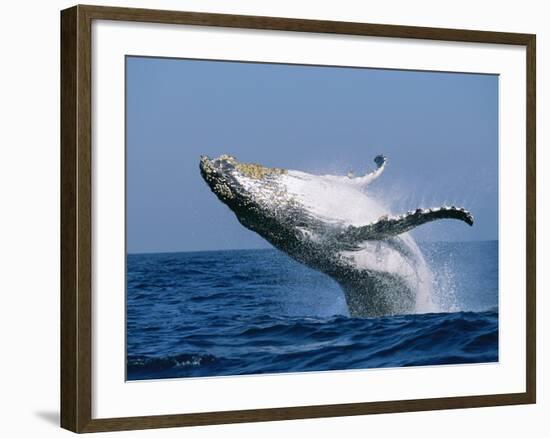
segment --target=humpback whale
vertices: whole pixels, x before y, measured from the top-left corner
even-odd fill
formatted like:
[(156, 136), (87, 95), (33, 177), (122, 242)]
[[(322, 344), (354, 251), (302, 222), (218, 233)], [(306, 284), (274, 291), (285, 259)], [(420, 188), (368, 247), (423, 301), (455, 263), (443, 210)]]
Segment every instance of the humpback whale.
[(362, 176), (319, 175), (293, 170), (266, 167), (259, 164), (242, 163), (229, 154), (213, 159), (202, 155), (200, 159), (200, 171), (203, 178), (215, 195), (232, 210), (242, 225), (258, 234), (274, 246), (298, 261), (333, 278), (343, 290), (351, 317), (374, 317), (425, 311), (430, 301), (432, 278), (422, 253), (408, 231), (427, 222), (444, 219), (456, 219), (473, 226), (473, 215), (463, 208), (448, 206), (415, 210), (397, 215), (389, 214), (369, 193), (368, 186), (382, 174), (387, 162), (386, 157), (379, 155), (374, 158), (376, 168)]

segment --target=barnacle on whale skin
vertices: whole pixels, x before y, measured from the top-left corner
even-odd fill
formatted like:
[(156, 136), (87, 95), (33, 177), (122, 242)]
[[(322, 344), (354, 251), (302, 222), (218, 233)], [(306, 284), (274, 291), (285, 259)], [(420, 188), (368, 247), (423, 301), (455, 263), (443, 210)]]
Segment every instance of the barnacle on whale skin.
[(261, 179), (269, 175), (280, 175), (286, 173), (286, 169), (276, 168), (270, 168), (254, 163), (237, 163), (235, 166), (236, 169), (244, 175), (250, 178), (257, 179)]

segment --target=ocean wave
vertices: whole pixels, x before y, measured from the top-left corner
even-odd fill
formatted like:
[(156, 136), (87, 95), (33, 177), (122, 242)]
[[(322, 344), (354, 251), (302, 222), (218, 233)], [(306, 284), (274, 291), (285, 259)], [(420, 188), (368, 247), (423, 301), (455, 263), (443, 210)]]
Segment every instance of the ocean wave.
[(269, 316), (262, 317), (262, 325), (257, 324), (244, 329), (226, 322), (219, 333), (197, 329), (180, 337), (174, 349), (201, 349), (216, 353), (172, 353), (162, 356), (128, 356), (127, 367), (129, 379), (172, 377), (255, 374), (283, 372), (361, 369), (388, 367), (493, 362), (498, 361), (498, 318), (494, 312), (459, 312), (440, 314), (404, 315), (392, 318), (356, 319), (341, 317), (322, 319), (309, 319), (293, 318), (283, 323), (277, 320), (269, 322)]
[[(452, 292), (457, 304), (457, 312), (432, 313), (373, 318), (349, 318), (344, 297), (340, 287), (327, 277), (303, 266), (274, 250), (142, 255), (129, 255), (127, 269), (127, 376), (129, 380), (300, 372), (494, 362), (498, 361), (498, 245), (475, 243), (431, 244), (423, 250), (433, 253), (434, 271), (448, 275), (450, 259), (459, 264), (452, 266)], [(449, 281), (439, 282), (438, 294), (445, 295)]]

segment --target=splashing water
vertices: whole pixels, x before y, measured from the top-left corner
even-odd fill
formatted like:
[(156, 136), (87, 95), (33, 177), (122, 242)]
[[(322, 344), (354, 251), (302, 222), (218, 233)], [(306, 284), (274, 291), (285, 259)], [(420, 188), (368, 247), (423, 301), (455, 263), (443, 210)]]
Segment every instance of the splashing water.
[(433, 299), (437, 304), (437, 312), (457, 312), (461, 310), (458, 302), (457, 295), (455, 275), (451, 263), (445, 262), (438, 272), (434, 279)]
[[(415, 314), (434, 313), (442, 313), (457, 312), (461, 310), (457, 299), (456, 282), (456, 278), (453, 267), (456, 265), (452, 259), (453, 255), (442, 263), (437, 263), (437, 258), (441, 254), (431, 254), (427, 257), (415, 242), (413, 237), (409, 236), (412, 242), (411, 246), (414, 250), (414, 256), (417, 260), (416, 273), (417, 277), (416, 284), (416, 299)], [(390, 207), (392, 198), (386, 191), (380, 190), (376, 190), (372, 196), (376, 201), (385, 211), (393, 213), (396, 209)], [(427, 195), (422, 195), (422, 201), (418, 201), (417, 196), (410, 197), (414, 200), (414, 205), (419, 205), (423, 207), (427, 205), (426, 201)], [(396, 202), (401, 206), (396, 210), (402, 210), (405, 204), (403, 195)], [(434, 275), (431, 267), (437, 267)], [(409, 198), (407, 204), (412, 204)]]

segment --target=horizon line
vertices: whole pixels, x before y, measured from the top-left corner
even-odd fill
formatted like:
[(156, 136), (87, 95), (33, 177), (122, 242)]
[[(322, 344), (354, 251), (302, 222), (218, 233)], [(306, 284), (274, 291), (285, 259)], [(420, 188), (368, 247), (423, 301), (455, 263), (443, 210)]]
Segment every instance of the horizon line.
[[(176, 250), (158, 251), (158, 250), (139, 252), (126, 252), (126, 256), (135, 255), (143, 255), (166, 254), (192, 253), (209, 252), (232, 251), (248, 251), (275, 250), (279, 250), (271, 245), (270, 247), (258, 248), (239, 248), (217, 249), (208, 249), (186, 250)], [(480, 240), (466, 240), (460, 241), (456, 240), (428, 241), (424, 241), (416, 242), (421, 244), (428, 243), (428, 244), (435, 243), (466, 243), (489, 242), (498, 242), (500, 239), (482, 239)]]

